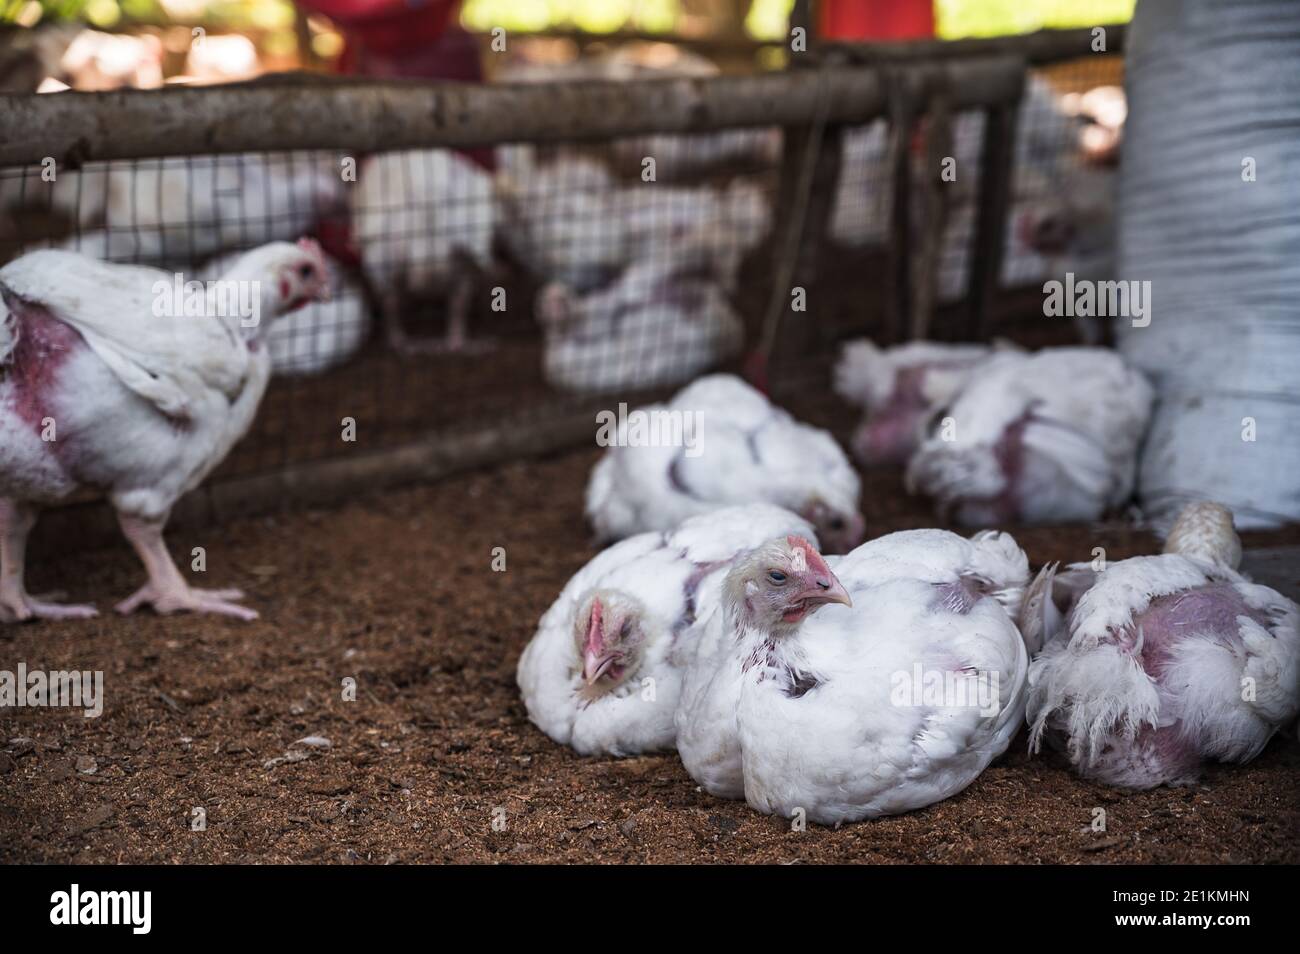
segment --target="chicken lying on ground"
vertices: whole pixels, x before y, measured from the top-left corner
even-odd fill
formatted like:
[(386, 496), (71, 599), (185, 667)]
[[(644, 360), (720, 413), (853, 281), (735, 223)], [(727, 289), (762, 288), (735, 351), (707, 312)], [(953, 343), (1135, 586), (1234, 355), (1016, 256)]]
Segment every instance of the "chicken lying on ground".
[(561, 283), (577, 294), (606, 288), (626, 267), (681, 261), (680, 244), (690, 241), (695, 265), (710, 268), (729, 291), (734, 288), (744, 256), (761, 242), (772, 226), (768, 197), (756, 184), (737, 179), (725, 188), (672, 186), (655, 182), (619, 183), (602, 163), (583, 156), (561, 155), (539, 165), (529, 152), (508, 152), (507, 169), (496, 178), (504, 225), (503, 237), (512, 254), (539, 279)]
[(713, 795), (745, 799), (757, 811), (831, 824), (908, 811), (947, 798), (969, 785), (1010, 743), (1023, 721), (1028, 653), (1014, 622), (1029, 574), (1026, 556), (1009, 535), (987, 531), (968, 540), (943, 530), (897, 532), (870, 542), (842, 557), (824, 560), (806, 539), (778, 538), (735, 562), (723, 581), (722, 611), (701, 623), (695, 657), (684, 676), (677, 719), (679, 752), (690, 775)]
[(30, 597), (24, 586), (24, 547), (40, 506), (56, 503), (83, 488), (104, 489), (148, 574), (148, 583), (116, 608), (126, 614), (147, 603), (161, 613), (191, 610), (254, 619), (257, 613), (237, 603), (238, 590), (196, 590), (184, 580), (167, 551), (162, 535), (172, 504), (209, 474), (250, 426), (269, 380), (271, 361), (263, 340), (274, 318), (323, 295), (327, 281), (322, 254), (314, 242), (268, 244), (246, 254), (196, 302), (169, 302), (173, 276), (145, 267), (107, 264), (59, 250), (35, 251), (0, 268), (0, 602), (3, 620), (93, 616), (93, 607), (60, 605)]
[(910, 461), (905, 477), (909, 492), (922, 492), (935, 498), (940, 512), (970, 526), (1010, 522), (1080, 521), (1093, 520), (1128, 500), (1134, 483), (1138, 448), (1146, 429), (1153, 400), (1152, 386), (1116, 353), (1098, 348), (1051, 348), (1034, 354), (1011, 352), (995, 355), (979, 366), (955, 400), (934, 415), (930, 432)]
[(1249, 582), (1236, 571), (1242, 553), (1230, 512), (1215, 503), (1187, 505), (1172, 528), (1163, 554), (1118, 561), (1097, 572), (1090, 563), (1076, 564), (1059, 573), (1054, 564), (1044, 568), (1029, 590), (1021, 623), (1028, 641), (1046, 643), (1030, 668), (1028, 714), (1032, 728), (1031, 745), (1036, 750), (1044, 738), (1065, 751), (1073, 767), (1084, 777), (1123, 787), (1140, 789), (1194, 782), (1205, 760), (1244, 763), (1259, 754), (1274, 733), (1300, 713), (1300, 606), (1270, 588)]
[[(451, 150), (407, 150), (380, 154), (367, 160), (361, 168), (351, 201), (354, 237), (366, 279), (376, 293), (387, 338), (394, 350), (404, 355), (458, 352), (481, 349), (483, 342), (470, 342), (468, 324), (475, 284), (492, 265), (492, 243), (497, 218), (492, 176), (465, 157)], [(406, 331), (402, 316), (416, 303), (438, 298), (446, 299), (447, 331), (443, 340), (414, 340)]]
[(530, 717), (549, 737), (584, 754), (628, 755), (671, 747), (675, 737), (674, 718), (683, 666), (693, 647), (696, 618), (707, 618), (719, 603), (721, 578), (735, 556), (758, 546), (774, 535), (812, 533), (808, 523), (782, 509), (760, 504), (719, 510), (690, 519), (670, 534), (646, 533), (620, 542), (595, 557), (570, 580), (542, 620), (518, 663), (517, 679)]
[(737, 354), (743, 344), (744, 326), (715, 275), (690, 268), (666, 258), (632, 265), (608, 287), (579, 296), (560, 283), (550, 283), (539, 293), (535, 311), (545, 335), (544, 370), (547, 381), (559, 388), (576, 391), (600, 391), (647, 388), (679, 384)]
[(28, 180), (25, 197), (27, 203), (48, 202), (50, 208), (65, 212), (79, 223), (82, 229), (62, 247), (107, 261), (183, 268), (225, 250), (293, 239), (311, 230), (316, 222), (339, 215), (343, 209), (343, 184), (333, 156), (319, 151), (263, 156), (255, 154), (203, 155), (89, 164), (79, 171), (60, 171), (56, 180), (47, 184)]
[(503, 224), (502, 237), (510, 253), (532, 274), (545, 281), (556, 281), (580, 293), (606, 285), (620, 274), (631, 254), (627, 247), (627, 230), (619, 219), (611, 215), (609, 197), (618, 190), (615, 178), (605, 164), (587, 157), (563, 154), (546, 163), (537, 161), (536, 147), (520, 145), (502, 148), (502, 169), (496, 176), (495, 187)]
[(923, 429), (933, 412), (949, 403), (967, 382), (975, 368), (994, 351), (983, 344), (947, 344), (920, 340), (882, 350), (868, 339), (846, 343), (834, 371), (835, 391), (848, 402), (864, 408), (867, 415), (853, 436), (852, 447), (857, 459), (866, 466), (905, 464), (923, 438)]
[(664, 405), (652, 405), (626, 415), (605, 454), (593, 470), (586, 492), (586, 514), (601, 539), (614, 540), (648, 530), (669, 530), (688, 517), (727, 505), (765, 501), (794, 511), (812, 523), (829, 551), (845, 552), (863, 539), (864, 521), (858, 509), (859, 479), (832, 435), (799, 422), (735, 376), (712, 374), (693, 383)]

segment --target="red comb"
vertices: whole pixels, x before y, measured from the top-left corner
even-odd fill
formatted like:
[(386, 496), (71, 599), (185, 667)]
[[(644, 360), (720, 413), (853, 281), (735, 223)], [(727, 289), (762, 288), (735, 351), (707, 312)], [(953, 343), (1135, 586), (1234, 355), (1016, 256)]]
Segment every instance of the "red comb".
[(787, 541), (791, 548), (802, 548), (809, 569), (818, 573), (830, 573), (830, 569), (816, 548), (806, 539), (797, 535), (788, 535)]
[(324, 253), (320, 244), (315, 239), (308, 237), (302, 237), (297, 242), (297, 246), (323, 263), (325, 262)]

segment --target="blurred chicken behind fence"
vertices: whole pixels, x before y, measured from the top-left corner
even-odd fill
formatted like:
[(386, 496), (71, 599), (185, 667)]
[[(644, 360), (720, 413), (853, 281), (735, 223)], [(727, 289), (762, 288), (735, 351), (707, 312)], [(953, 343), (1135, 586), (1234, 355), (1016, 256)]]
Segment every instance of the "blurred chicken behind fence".
[[(0, 264), (36, 247), (62, 247), (114, 262), (159, 266), (187, 281), (218, 275), (231, 256), (266, 242), (313, 236), (325, 250), (332, 295), (281, 321), (268, 340), (275, 377), (255, 425), (215, 479), (273, 474), (292, 466), (397, 448), (438, 435), (527, 432), (530, 421), (589, 420), (590, 410), (661, 398), (710, 371), (736, 371), (768, 335), (774, 301), (777, 306), (775, 390), (816, 383), (828, 390), (835, 342), (847, 335), (898, 338), (897, 303), (890, 299), (890, 261), (912, 256), (930, 226), (916, 197), (896, 196), (889, 156), (905, 149), (916, 185), (924, 178), (926, 116), (903, 142), (887, 117), (840, 129), (838, 175), (813, 178), (800, 195), (801, 153), (781, 126), (726, 126), (683, 134), (652, 132), (540, 142), (501, 142), (467, 151), (426, 146), (363, 154), (341, 141), (334, 148), (112, 159), (82, 165), (39, 163), (0, 168)], [(1031, 72), (1021, 103), (1003, 253), (993, 297), (997, 320), (1043, 319), (1036, 285), (1067, 268), (1103, 274), (1109, 267), (1110, 143), (1080, 103), (1091, 90), (1120, 82), (1120, 57), (1100, 56)], [(953, 148), (958, 174), (942, 205), (942, 239), (933, 279), (938, 326), (949, 339), (973, 336), (962, 320), (971, 281), (985, 124), (979, 109), (954, 115)], [(818, 263), (790, 272), (808, 299), (803, 309), (791, 307), (790, 288), (775, 288), (791, 250)], [(913, 214), (906, 246), (899, 246), (895, 218), (901, 200)], [(1093, 112), (1115, 114), (1115, 104), (1095, 95)], [(691, 82), (714, 82), (703, 70), (690, 69)], [(1029, 308), (1015, 293), (1035, 289)]]

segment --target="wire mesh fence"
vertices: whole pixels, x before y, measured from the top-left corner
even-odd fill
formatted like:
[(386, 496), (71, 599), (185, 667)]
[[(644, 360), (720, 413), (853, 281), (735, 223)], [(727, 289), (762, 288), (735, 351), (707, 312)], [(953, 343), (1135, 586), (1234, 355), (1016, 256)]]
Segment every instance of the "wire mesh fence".
[[(895, 226), (900, 201), (923, 220), (915, 195), (899, 194), (892, 157), (919, 164), (928, 154), (926, 118), (904, 132), (896, 128), (876, 97), (859, 110), (882, 118), (815, 129), (809, 116), (787, 106), (783, 125), (722, 125), (692, 133), (637, 132), (513, 142), (506, 136), (460, 148), (322, 149), (112, 159), (71, 168), (56, 163), (0, 168), (0, 264), (36, 247), (62, 247), (111, 261), (154, 267), (183, 281), (218, 279), (244, 251), (270, 241), (315, 237), (329, 258), (333, 297), (278, 320), (267, 334), (276, 376), (251, 431), (214, 476), (214, 482), (482, 428), (518, 428), (560, 414), (655, 396), (714, 368), (735, 369), (764, 340), (776, 297), (780, 322), (821, 331), (812, 343), (823, 348), (845, 334), (880, 334), (892, 306), (889, 276), (897, 262), (915, 256), (924, 224), (900, 236)], [(1017, 258), (1025, 210), (1074, 194), (1065, 184), (1091, 170), (1073, 151), (1080, 123), (1061, 102), (1115, 79), (1118, 57), (1112, 66), (1061, 66), (1031, 77), (1023, 102), (1001, 276), (1004, 287), (1041, 281), (1047, 255)], [(939, 305), (960, 304), (970, 283), (983, 142), (981, 111), (955, 112), (951, 128), (959, 179), (947, 197), (935, 280)], [(777, 263), (790, 253), (815, 258), (816, 268), (790, 271), (806, 291), (806, 311), (790, 305)], [(838, 174), (800, 176), (819, 150), (803, 151), (810, 130), (822, 153), (836, 151)], [(881, 82), (873, 70), (860, 70), (862, 85)], [(1051, 221), (1037, 230), (1051, 238)]]
[(747, 337), (746, 321), (767, 297), (751, 259), (768, 247), (780, 144), (778, 129), (729, 130), (726, 139), (667, 135), (605, 143), (507, 144), (488, 150), (421, 149), (359, 155), (336, 150), (120, 160), (49, 174), (40, 165), (0, 170), (0, 204), (13, 227), (0, 241), (0, 261), (40, 247), (61, 247), (107, 261), (154, 267), (185, 282), (217, 280), (251, 247), (311, 235), (320, 241), (330, 261), (333, 297), (277, 319), (266, 335), (277, 377), (253, 429), (220, 471), (227, 476), (255, 473), (357, 449), (340, 444), (342, 422), (355, 421), (356, 444), (366, 449), (390, 448), (430, 432), (476, 427), (511, 415), (556, 413), (594, 393), (632, 397), (687, 381), (738, 356)]
[[(1094, 279), (1112, 277), (1115, 250), (1114, 209), (1119, 137), (1124, 117), (1122, 55), (1095, 54), (1028, 69), (1016, 117), (1010, 185), (1002, 217), (1003, 246), (991, 306), (997, 321), (985, 331), (1037, 316), (1043, 282), (1072, 273)], [(973, 329), (967, 317), (981, 196), (986, 115), (983, 109), (966, 109), (952, 115), (937, 169), (929, 142), (936, 132), (931, 116), (922, 115), (900, 136), (888, 118), (842, 130), (840, 173), (826, 233), (827, 281), (836, 287), (867, 271), (885, 277), (893, 255), (918, 255), (926, 232), (932, 228), (939, 234), (937, 259), (931, 273), (914, 276), (915, 281), (932, 283), (938, 334), (969, 338)], [(892, 186), (891, 165), (896, 148), (905, 151), (910, 189), (903, 197)], [(910, 228), (901, 234), (895, 224), (895, 202), (906, 202)], [(927, 207), (923, 183), (937, 178), (937, 203)], [(888, 301), (874, 302), (872, 313), (889, 311)], [(904, 235), (908, 248), (896, 247)]]

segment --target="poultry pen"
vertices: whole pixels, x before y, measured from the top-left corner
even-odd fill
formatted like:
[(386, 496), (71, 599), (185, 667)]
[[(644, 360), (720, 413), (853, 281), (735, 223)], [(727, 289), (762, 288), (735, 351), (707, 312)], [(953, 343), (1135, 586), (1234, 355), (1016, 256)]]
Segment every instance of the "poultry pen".
[[(36, 244), (58, 244), (206, 278), (222, 255), (271, 239), (314, 234), (337, 264), (337, 296), (280, 336), (277, 374), (252, 430), (206, 484), (183, 501), (172, 524), (181, 551), (199, 543), (212, 551), (212, 571), (249, 587), (270, 613), (244, 629), (205, 618), (86, 621), (54, 641), (43, 627), (20, 628), (10, 645), (34, 666), (105, 669), (114, 681), (111, 709), (99, 720), (4, 719), (10, 774), (0, 773), (0, 859), (47, 861), (857, 861), (888, 862), (1295, 861), (1294, 808), (1273, 812), (1292, 790), (1297, 754), (1278, 745), (1227, 783), (1119, 797), (1015, 746), (966, 793), (919, 813), (806, 834), (702, 794), (670, 756), (579, 760), (529, 726), (514, 682), (513, 661), (560, 585), (595, 552), (580, 516), (596, 411), (659, 397), (714, 367), (761, 377), (776, 400), (843, 439), (852, 420), (829, 386), (834, 349), (844, 338), (1071, 341), (1074, 328), (1042, 317), (1041, 283), (1072, 249), (1067, 239), (1033, 249), (1018, 241), (1095, 170), (1043, 155), (1073, 149), (1079, 123), (1030, 107), (1121, 82), (1123, 28), (1110, 28), (1106, 54), (1092, 52), (1090, 30), (949, 45), (828, 48), (786, 73), (529, 87), (469, 87), (300, 79), (158, 93), (11, 97), (0, 103), (0, 261)], [(67, 575), (98, 595), (124, 588), (132, 568), (67, 554), (66, 541), (112, 536), (108, 511), (89, 499), (45, 515), (37, 541)], [(1122, 521), (1092, 527), (1016, 529), (1033, 562), (1074, 559), (1099, 544), (1116, 558), (1147, 551), (1151, 539)], [(926, 505), (903, 497), (896, 472), (865, 476), (866, 511), (873, 534), (934, 522)], [(949, 201), (921, 171), (952, 155), (961, 189)], [(420, 197), (453, 167), (471, 182), (443, 199)], [(681, 324), (681, 308), (715, 313), (709, 335)], [(368, 169), (392, 159), (372, 199), (359, 199)], [(355, 678), (364, 706), (338, 703), (338, 677)], [(1114, 818), (1110, 833), (1088, 833), (1099, 803)], [(330, 747), (284, 752), (299, 737), (329, 737)], [(509, 549), (509, 573), (483, 571), (497, 548)], [(416, 243), (431, 219), (445, 224), (444, 241)], [(76, 176), (43, 180), (46, 159)], [(467, 340), (448, 341), (458, 314)], [(584, 335), (585, 316), (606, 334)], [(279, 511), (336, 503), (337, 510)]]
[[(1120, 56), (1090, 53), (1088, 31), (1063, 31), (1042, 47), (1027, 87), (1024, 58), (985, 45), (887, 64), (855, 64), (852, 50), (837, 50), (819, 67), (744, 76), (573, 84), (434, 88), (311, 78), (149, 94), (10, 98), (0, 156), (0, 262), (37, 246), (66, 247), (116, 261), (162, 266), (189, 279), (214, 279), (233, 253), (270, 240), (315, 234), (336, 264), (336, 299), (283, 322), (271, 346), (278, 374), (255, 425), (217, 474), (177, 510), (180, 523), (345, 496), (355, 487), (391, 483), (584, 441), (594, 409), (653, 397), (711, 368), (750, 369), (772, 357), (769, 385), (777, 395), (825, 370), (834, 343), (848, 335), (988, 339), (1036, 310), (1046, 262), (1013, 241), (997, 255), (1020, 209), (1070, 193), (1064, 162), (1078, 120), (1051, 108), (1063, 96), (1119, 80)], [(1027, 173), (1003, 151), (983, 148), (983, 117), (1006, 124), (1025, 90), (1045, 89), (1025, 112)], [(937, 195), (914, 171), (952, 152), (962, 187), (952, 210), (891, 201), (897, 194)], [(455, 311), (470, 341), (460, 352), (433, 345)], [(1048, 340), (1069, 340), (1069, 329), (1055, 328)], [(1122, 42), (1123, 28), (1112, 28), (1111, 51)], [(682, 322), (687, 307), (705, 318)], [(943, 121), (925, 121), (937, 104)]]

